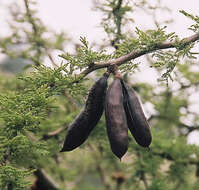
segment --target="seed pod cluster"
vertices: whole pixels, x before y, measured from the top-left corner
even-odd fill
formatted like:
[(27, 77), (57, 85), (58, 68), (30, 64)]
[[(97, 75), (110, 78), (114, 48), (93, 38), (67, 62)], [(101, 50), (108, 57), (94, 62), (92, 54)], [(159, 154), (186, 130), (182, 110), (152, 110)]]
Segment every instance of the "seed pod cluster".
[(74, 121), (69, 127), (67, 132), (62, 150), (59, 152), (71, 151), (78, 147), (85, 142), (89, 135), (100, 119), (103, 113), (104, 107), (104, 102), (106, 93), (107, 85), (107, 81), (109, 74), (110, 73), (105, 73), (92, 87), (89, 93), (84, 110), (78, 115)]
[(109, 73), (107, 72), (94, 84), (89, 93), (84, 110), (77, 116), (73, 123), (69, 126), (64, 143), (63, 147), (61, 152), (67, 151), (71, 151), (78, 147), (85, 142), (91, 132), (97, 124), (103, 114), (104, 106), (105, 101), (105, 114), (107, 133), (111, 148), (112, 152), (121, 160), (122, 156), (127, 152), (128, 146), (128, 128), (138, 144), (144, 147), (148, 147), (151, 143), (152, 139), (148, 122), (147, 121), (138, 98), (134, 90), (127, 85), (122, 79), (119, 74), (116, 74), (113, 81), (106, 92)]

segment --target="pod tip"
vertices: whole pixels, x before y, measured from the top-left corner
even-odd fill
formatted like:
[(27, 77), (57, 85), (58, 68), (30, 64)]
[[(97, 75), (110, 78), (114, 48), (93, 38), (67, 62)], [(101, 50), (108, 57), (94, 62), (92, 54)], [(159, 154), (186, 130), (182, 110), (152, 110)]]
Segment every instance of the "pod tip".
[(116, 156), (119, 158), (120, 162), (122, 162), (122, 157), (124, 156)]

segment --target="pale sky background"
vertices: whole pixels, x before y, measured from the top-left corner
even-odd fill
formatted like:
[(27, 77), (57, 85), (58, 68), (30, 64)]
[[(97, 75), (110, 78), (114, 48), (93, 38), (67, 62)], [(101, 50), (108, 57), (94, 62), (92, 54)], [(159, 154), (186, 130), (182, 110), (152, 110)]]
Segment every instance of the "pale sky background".
[[(100, 23), (101, 13), (97, 12), (91, 11), (92, 5), (93, 0), (38, 0), (38, 6), (37, 4), (38, 12), (39, 16), (45, 24), (47, 26), (56, 31), (66, 31), (70, 37), (72, 37), (75, 42), (78, 42), (80, 36), (85, 36), (90, 43), (96, 41), (99, 43), (104, 41), (102, 40), (106, 37), (103, 29), (99, 25)], [(170, 14), (159, 13), (159, 19), (166, 18), (172, 18), (175, 20), (174, 23), (168, 25), (166, 30), (169, 32), (176, 32), (181, 38), (189, 36), (193, 34), (190, 30), (187, 29), (193, 22), (180, 13), (179, 14), (179, 10), (184, 10), (195, 15), (199, 15), (199, 0), (162, 0), (163, 4), (167, 5), (173, 12)], [(9, 32), (7, 28), (7, 19), (10, 19), (5, 6), (13, 2), (16, 2), (16, 0), (0, 0), (0, 36), (4, 36)], [(143, 12), (140, 11), (133, 16), (137, 23), (132, 25), (132, 29), (136, 26), (143, 29), (154, 29), (151, 20), (143, 16)], [(149, 81), (155, 84), (157, 81), (156, 77), (142, 77), (148, 75), (146, 76), (154, 75), (154, 72), (148, 68), (142, 67), (142, 73), (140, 80), (144, 82), (145, 81)], [(196, 141), (197, 138), (199, 143), (199, 132), (194, 135), (190, 135), (189, 142)], [(198, 101), (199, 97), (199, 93), (193, 96), (193, 102)], [(198, 104), (193, 107), (193, 111), (197, 111), (199, 114)], [(195, 46), (195, 51), (199, 52), (199, 45)], [(17, 0), (17, 2), (22, 3), (22, 0)], [(2, 57), (0, 54), (0, 60)]]

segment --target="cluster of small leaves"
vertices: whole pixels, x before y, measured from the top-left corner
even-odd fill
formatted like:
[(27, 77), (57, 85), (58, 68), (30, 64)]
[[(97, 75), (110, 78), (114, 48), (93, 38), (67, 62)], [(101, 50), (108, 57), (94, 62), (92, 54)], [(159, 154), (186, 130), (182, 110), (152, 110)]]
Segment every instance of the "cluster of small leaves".
[(150, 51), (150, 50), (154, 50), (158, 44), (161, 44), (162, 42), (169, 41), (173, 41), (177, 37), (174, 32), (168, 34), (167, 35), (165, 31), (166, 27), (161, 27), (163, 28), (159, 28), (156, 30), (149, 30), (145, 32), (137, 28), (136, 29), (136, 34), (138, 35), (139, 43), (138, 43), (139, 45), (138, 50), (142, 50), (141, 51), (145, 50)]
[(9, 140), (4, 136), (2, 134), (0, 137), (0, 143), (1, 141), (0, 148), (0, 163), (3, 165), (5, 163), (5, 159), (6, 155), (5, 154), (8, 149)]
[[(35, 71), (32, 72), (30, 76), (26, 76), (20, 77), (22, 80), (26, 81), (26, 83), (30, 84), (38, 88), (44, 89), (46, 92), (46, 96), (48, 97), (50, 96), (63, 94), (66, 92), (75, 97), (76, 96), (81, 95), (85, 95), (86, 91), (86, 89), (84, 83), (87, 79), (83, 79), (81, 75), (74, 74), (70, 69), (67, 64), (61, 66), (56, 68), (52, 68), (42, 65), (38, 67), (34, 67)], [(72, 66), (71, 69), (73, 70)]]
[(169, 77), (172, 81), (173, 80), (171, 74), (175, 67), (179, 62), (179, 56), (176, 55), (176, 52), (170, 51), (164, 51), (158, 50), (160, 51), (156, 51), (152, 56), (156, 59), (158, 60), (153, 63), (152, 63), (151, 67), (160, 68), (165, 70), (161, 77), (161, 78), (158, 79), (161, 81), (167, 81), (168, 83), (168, 79)]
[(136, 50), (139, 46), (139, 39), (135, 38), (130, 38), (132, 39), (126, 39), (121, 43), (117, 45), (118, 49), (115, 52), (115, 57), (119, 57), (126, 54), (130, 53), (132, 51)]
[(5, 165), (0, 167), (0, 189), (9, 189), (18, 190), (27, 189), (30, 185), (31, 184), (23, 179), (25, 179), (33, 173), (34, 172), (30, 170), (18, 169), (16, 168), (11, 166)]
[(167, 51), (163, 50), (159, 50), (154, 53), (153, 53), (152, 57), (156, 59), (158, 61), (153, 62), (151, 66), (152, 67), (163, 70), (163, 73), (159, 79), (161, 81), (167, 81), (168, 84), (168, 79), (174, 80), (173, 79), (171, 75), (176, 66), (176, 65), (180, 64), (181, 60), (180, 58), (195, 59), (196, 59), (196, 56), (194, 55), (199, 54), (191, 51), (194, 46), (194, 43), (192, 43), (188, 45), (184, 45), (183, 40), (179, 42), (177, 40), (176, 45), (176, 49), (175, 51), (169, 50)]
[(81, 40), (82, 45), (77, 51), (77, 55), (63, 54), (59, 56), (63, 58), (67, 61), (65, 64), (65, 68), (66, 66), (68, 70), (67, 73), (71, 74), (79, 72), (87, 68), (88, 68), (92, 67), (95, 62), (105, 61), (106, 60), (110, 59), (110, 55), (106, 55), (104, 51), (99, 52), (95, 51), (90, 47), (89, 48), (89, 44), (85, 37), (80, 37), (80, 42)]
[(119, 68), (122, 73), (127, 73), (131, 74), (134, 73), (138, 68), (139, 70), (139, 66), (140, 62), (136, 63), (132, 61), (127, 62), (125, 65), (121, 65)]
[(199, 30), (199, 17), (197, 16), (193, 16), (195, 15), (185, 12), (187, 11), (181, 10), (180, 9), (180, 13), (182, 13), (182, 14), (196, 22), (197, 23), (192, 25), (188, 28), (191, 30), (195, 32), (198, 32)]
[(25, 90), (24, 93), (16, 93), (4, 94), (6, 95), (1, 94), (0, 99), (0, 117), (6, 127), (6, 131), (5, 136), (6, 134), (9, 138), (15, 136), (18, 132), (23, 133), (24, 130), (28, 130), (33, 131), (38, 128), (40, 120), (43, 119), (46, 114), (47, 110), (51, 109), (50, 103), (52, 102), (52, 98), (49, 97), (48, 98), (44, 89), (40, 88), (40, 89)]
[[(9, 159), (10, 163), (15, 164), (18, 168), (19, 166), (27, 168), (29, 167), (36, 168), (40, 166), (38, 160), (43, 157), (48, 156), (49, 152), (48, 153), (47, 143), (43, 142), (41, 142), (33, 141), (26, 136), (22, 135), (17, 135), (17, 136), (10, 140), (9, 145), (10, 154)], [(23, 159), (23, 163), (22, 161)]]
[(173, 33), (166, 34), (165, 29), (165, 27), (161, 28), (156, 29), (158, 30), (150, 30), (145, 32), (137, 28), (136, 29), (137, 38), (126, 39), (120, 44), (118, 44), (118, 49), (116, 50), (115, 57), (119, 57), (123, 55), (127, 54), (133, 51), (139, 51), (150, 52), (151, 50), (155, 50), (156, 47), (163, 42), (168, 41), (172, 41), (177, 38), (176, 37), (175, 33), (171, 32)]
[(176, 42), (175, 48), (176, 46), (176, 53), (178, 57), (180, 57), (185, 58), (185, 57), (189, 59), (196, 59), (197, 57), (195, 55), (199, 54), (198, 52), (193, 52), (191, 51), (195, 44), (196, 43), (191, 43), (187, 45), (187, 44), (184, 43), (184, 40), (179, 41), (181, 42)]

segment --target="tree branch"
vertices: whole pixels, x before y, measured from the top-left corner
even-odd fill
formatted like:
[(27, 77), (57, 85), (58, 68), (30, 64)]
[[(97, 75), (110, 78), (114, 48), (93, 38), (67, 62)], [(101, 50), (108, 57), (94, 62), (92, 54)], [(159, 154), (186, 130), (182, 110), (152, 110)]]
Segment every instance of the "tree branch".
[(32, 27), (33, 30), (36, 35), (38, 33), (36, 24), (35, 24), (34, 20), (30, 11), (29, 4), (28, 0), (24, 0), (24, 2), (26, 10), (26, 14), (30, 23), (31, 23)]
[(115, 18), (115, 22), (117, 30), (115, 38), (112, 42), (112, 44), (117, 50), (117, 47), (116, 42), (117, 44), (119, 40), (121, 35), (121, 29), (122, 17), (120, 13), (120, 9), (122, 8), (122, 1), (124, 0), (118, 0), (117, 4), (113, 10), (112, 12)]
[[(80, 76), (81, 74), (83, 78), (84, 77), (90, 73), (96, 70), (108, 67), (112, 65), (116, 65), (119, 66), (126, 63), (126, 62), (139, 57), (146, 54), (150, 53), (154, 51), (163, 49), (174, 48), (176, 47), (176, 41), (171, 41), (173, 42), (166, 42), (158, 44), (154, 47), (152, 49), (146, 50), (136, 50), (129, 53), (125, 55), (115, 59), (110, 60), (106, 62), (102, 62), (94, 63), (92, 67), (87, 68), (87, 69), (80, 73)], [(181, 40), (182, 44), (183, 45), (187, 45), (196, 41), (199, 40), (199, 32), (197, 32), (197, 33), (189, 37), (187, 37)]]
[[(28, 21), (32, 26), (33, 34), (36, 39), (39, 34), (38, 33), (38, 28), (37, 24), (36, 24), (34, 19), (31, 13), (31, 10), (30, 9), (28, 0), (24, 0), (25, 7), (26, 9), (26, 13), (28, 20)], [(35, 65), (39, 66), (40, 64), (41, 51), (39, 42), (36, 40), (35, 39), (36, 46), (37, 56), (32, 59), (32, 60), (35, 64)]]
[(68, 126), (65, 126), (56, 130), (43, 135), (42, 139), (40, 140), (46, 140), (50, 138), (57, 137), (57, 136), (68, 128)]

